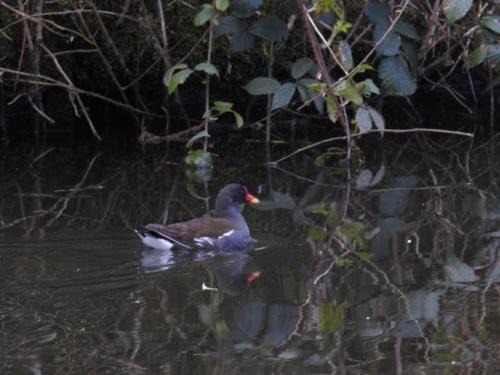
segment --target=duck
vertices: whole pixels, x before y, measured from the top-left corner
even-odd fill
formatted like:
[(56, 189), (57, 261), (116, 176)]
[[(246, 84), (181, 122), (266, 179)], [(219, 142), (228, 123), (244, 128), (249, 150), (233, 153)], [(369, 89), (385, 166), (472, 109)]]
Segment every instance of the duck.
[(213, 217), (201, 217), (182, 222), (165, 225), (157, 224), (147, 224), (144, 231), (134, 230), (147, 247), (160, 250), (169, 250), (175, 247), (188, 250), (199, 249), (210, 249), (228, 252), (243, 250), (249, 247), (255, 240), (251, 237), (249, 228), (241, 212), (241, 204), (258, 204), (259, 200), (254, 195), (250, 194), (246, 186), (241, 183), (230, 183), (222, 188), (218, 193), (215, 204), (215, 213)]

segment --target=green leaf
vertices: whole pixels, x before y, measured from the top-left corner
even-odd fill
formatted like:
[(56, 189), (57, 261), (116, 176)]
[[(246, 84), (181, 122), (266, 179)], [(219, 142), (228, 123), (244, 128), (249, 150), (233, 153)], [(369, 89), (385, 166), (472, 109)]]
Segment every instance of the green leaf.
[(272, 101), (272, 105), (271, 109), (273, 110), (279, 108), (287, 106), (290, 102), (296, 90), (296, 84), (289, 82), (282, 85), (278, 88), (274, 94)]
[(215, 8), (219, 11), (224, 12), (228, 8), (230, 4), (229, 0), (215, 0)]
[(206, 62), (205, 63), (201, 63), (195, 66), (194, 70), (199, 71), (204, 71), (206, 74), (211, 75), (215, 75), (218, 77), (219, 77), (219, 73), (217, 69), (213, 64)]
[(475, 49), (468, 55), (466, 63), (466, 68), (470, 69), (480, 64), (486, 59), (488, 51), (488, 46), (484, 45), (481, 45)]
[(211, 137), (210, 136), (206, 130), (202, 130), (196, 134), (186, 143), (186, 147), (189, 148), (191, 148), (194, 142), (202, 138), (209, 137)]
[(420, 38), (416, 28), (413, 24), (403, 21), (398, 21), (394, 27), (394, 31), (403, 36), (409, 39), (415, 40), (419, 40)]
[(212, 7), (208, 6), (209, 7), (205, 7), (197, 14), (196, 15), (194, 19), (194, 25), (199, 27), (203, 25), (210, 20), (210, 18), (214, 15), (214, 11)]
[(178, 85), (183, 84), (192, 73), (194, 71), (191, 69), (187, 68), (174, 73), (171, 77), (169, 81), (168, 79), (165, 83), (167, 86), (169, 95), (173, 93), (177, 89)]
[(408, 69), (406, 62), (399, 56), (395, 56), (391, 57), (387, 57), (382, 59), (379, 65), (379, 75), (386, 90), (386, 95), (403, 96), (412, 95), (416, 89), (416, 85)]
[(348, 71), (353, 68), (353, 61), (352, 54), (350, 46), (344, 39), (339, 42), (338, 49), (340, 57), (340, 61), (343, 67)]
[(337, 102), (334, 96), (327, 95), (326, 94), (325, 99), (327, 106), (327, 113), (329, 118), (331, 122), (335, 124), (338, 119), (338, 109)]
[(352, 84), (352, 83), (346, 80), (339, 84), (339, 85), (336, 90), (336, 93), (341, 96), (345, 99), (352, 102), (357, 105), (359, 106), (363, 104), (363, 99), (360, 93)]
[(472, 5), (473, 1), (471, 0), (443, 0), (443, 11), (446, 17), (449, 24), (453, 24), (458, 20), (465, 16), (470, 9)]
[(365, 133), (372, 129), (372, 120), (369, 113), (367, 109), (363, 107), (359, 107), (356, 112), (355, 116), (356, 122), (359, 128), (360, 133)]
[(367, 106), (367, 109), (373, 122), (374, 123), (376, 128), (380, 130), (385, 130), (385, 121), (383, 116), (375, 109), (373, 107)]
[(219, 23), (214, 29), (214, 37), (216, 38), (227, 33), (230, 34), (234, 34), (245, 30), (245, 23), (236, 17), (232, 16), (225, 16), (219, 19)]
[(289, 31), (287, 26), (285, 22), (275, 16), (263, 16), (254, 22), (249, 29), (250, 32), (259, 37), (270, 42), (278, 42), (286, 40), (288, 36)]
[(219, 101), (215, 101), (214, 103), (214, 107), (221, 113), (223, 113), (232, 110), (233, 107), (233, 103), (229, 102)]
[(247, 92), (251, 95), (268, 95), (273, 94), (277, 91), (281, 84), (276, 80), (272, 78), (262, 77), (258, 77), (249, 82), (244, 88), (245, 88)]
[(244, 122), (244, 120), (242, 116), (237, 112), (235, 111), (231, 111), (233, 114), (234, 115), (237, 126), (239, 127), (243, 126)]
[(498, 15), (489, 15), (484, 17), (481, 21), (481, 24), (485, 27), (494, 32), (498, 34), (500, 34), (500, 16)]
[(292, 76), (294, 79), (298, 79), (302, 77), (305, 74), (312, 68), (314, 64), (313, 60), (307, 57), (305, 57), (297, 60), (296, 60), (292, 66), (291, 71)]
[(314, 226), (309, 228), (308, 239), (312, 240), (313, 241), (317, 241), (322, 240), (326, 238), (327, 234), (326, 230), (324, 228), (316, 227), (315, 228)]
[(234, 34), (233, 35), (231, 39), (231, 51), (234, 52), (241, 52), (248, 49), (252, 48), (254, 43), (255, 38), (253, 34), (252, 34), (246, 30), (242, 31)]

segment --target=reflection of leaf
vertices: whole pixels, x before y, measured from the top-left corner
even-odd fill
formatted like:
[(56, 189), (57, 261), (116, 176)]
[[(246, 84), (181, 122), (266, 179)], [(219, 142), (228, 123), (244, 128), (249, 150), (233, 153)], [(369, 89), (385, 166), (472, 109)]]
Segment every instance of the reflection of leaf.
[(207, 305), (198, 305), (198, 311), (199, 317), (201, 322), (207, 326), (211, 326), (213, 319), (213, 315), (211, 310), (209, 306)]
[(356, 187), (359, 189), (365, 188), (369, 186), (370, 186), (371, 180), (372, 182), (373, 175), (371, 171), (367, 169), (363, 169), (356, 180)]
[(322, 240), (326, 238), (327, 234), (326, 230), (324, 228), (316, 227), (315, 228), (314, 226), (309, 229), (308, 238), (309, 239), (313, 241), (318, 241)]
[(216, 323), (216, 327), (215, 328), (217, 337), (222, 338), (226, 337), (229, 333), (229, 329), (225, 321), (221, 320)]
[(199, 150), (193, 150), (188, 153), (184, 160), (187, 165), (190, 165), (198, 167), (203, 167), (207, 168), (212, 167), (213, 163), (211, 154), (207, 152), (205, 152), (201, 149), (197, 149)]
[(373, 178), (370, 184), (370, 186), (374, 186), (380, 183), (383, 178), (385, 174), (385, 166), (383, 163)]
[(340, 236), (345, 243), (349, 246), (353, 245), (357, 245), (362, 248), (366, 248), (366, 240), (364, 236), (365, 225), (363, 223), (347, 219), (339, 226), (338, 225), (337, 231)]
[(388, 217), (400, 216), (404, 213), (408, 204), (411, 190), (409, 190), (417, 185), (417, 179), (413, 176), (404, 176), (393, 179), (389, 187), (394, 188), (402, 188), (399, 190), (395, 189), (386, 191), (380, 194), (379, 199), (379, 211), (381, 216)]
[(321, 303), (319, 307), (319, 330), (324, 333), (330, 333), (335, 332), (344, 319), (346, 306), (346, 300), (337, 306), (331, 304)]
[(453, 282), (461, 283), (466, 282), (475, 282), (478, 278), (475, 273), (472, 267), (460, 261), (457, 257), (449, 253), (446, 264), (444, 268), (447, 279)]
[(354, 253), (357, 255), (361, 260), (367, 261), (374, 257), (374, 253), (365, 251), (358, 251)]

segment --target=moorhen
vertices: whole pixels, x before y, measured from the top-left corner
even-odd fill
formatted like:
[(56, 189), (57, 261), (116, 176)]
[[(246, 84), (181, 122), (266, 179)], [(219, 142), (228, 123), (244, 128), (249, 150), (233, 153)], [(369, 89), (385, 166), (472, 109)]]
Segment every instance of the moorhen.
[(167, 225), (149, 224), (145, 226), (146, 232), (135, 231), (146, 246), (163, 250), (168, 250), (175, 246), (187, 249), (202, 248), (207, 248), (225, 251), (234, 251), (246, 249), (253, 241), (247, 224), (240, 211), (241, 204), (254, 204), (260, 201), (250, 193), (245, 186), (239, 183), (232, 183), (225, 186), (218, 194), (216, 200), (214, 217), (204, 217)]

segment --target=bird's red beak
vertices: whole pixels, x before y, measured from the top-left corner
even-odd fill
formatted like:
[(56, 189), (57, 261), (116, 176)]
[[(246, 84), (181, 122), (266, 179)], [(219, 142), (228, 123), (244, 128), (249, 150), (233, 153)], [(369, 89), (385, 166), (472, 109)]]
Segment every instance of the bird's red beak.
[(258, 278), (260, 276), (261, 272), (252, 272), (247, 275), (247, 288), (249, 288), (250, 287), (252, 282)]
[(246, 192), (245, 199), (245, 203), (250, 204), (256, 204), (260, 202), (256, 197), (249, 193), (245, 186), (245, 194)]

